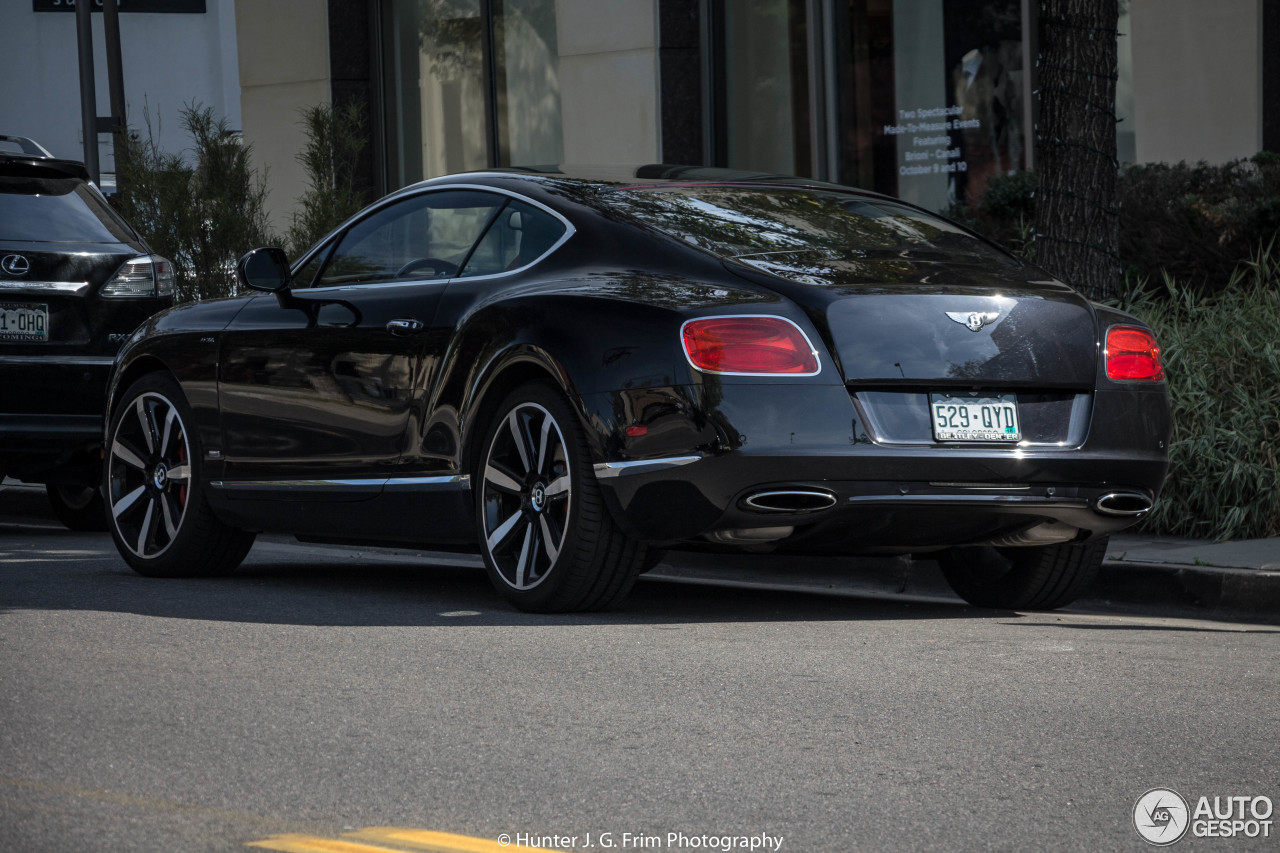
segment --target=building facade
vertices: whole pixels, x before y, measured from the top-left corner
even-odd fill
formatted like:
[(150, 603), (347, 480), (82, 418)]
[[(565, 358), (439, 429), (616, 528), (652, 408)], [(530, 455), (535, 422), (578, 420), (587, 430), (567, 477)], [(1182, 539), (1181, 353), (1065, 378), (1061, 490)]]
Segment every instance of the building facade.
[[(302, 143), (297, 110), (322, 101), (356, 101), (367, 107), (371, 144), (364, 177), (376, 193), (440, 174), (495, 165), (693, 163), (812, 176), (898, 195), (933, 209), (978, 196), (990, 177), (1034, 167), (1035, 0), (277, 0), (235, 0), (244, 134), (271, 175), (270, 205), (278, 221), (305, 187), (294, 156)], [(1224, 161), (1280, 146), (1280, 0), (1121, 0), (1118, 130), (1121, 161)]]
[[(119, 0), (122, 67), (128, 120), (132, 130), (150, 136), (163, 151), (180, 152), (191, 144), (179, 120), (183, 107), (193, 104), (211, 108), (216, 116), (226, 119), (230, 128), (240, 129), (240, 81), (237, 61), (234, 0)], [(59, 157), (84, 160), (76, 29), (75, 0), (6, 0), (0, 4), (0, 31), (7, 36), (0, 58), (0, 133), (32, 138)], [(105, 42), (101, 13), (92, 16), (98, 116), (109, 115)], [(104, 174), (113, 171), (110, 134), (99, 134), (99, 157)]]

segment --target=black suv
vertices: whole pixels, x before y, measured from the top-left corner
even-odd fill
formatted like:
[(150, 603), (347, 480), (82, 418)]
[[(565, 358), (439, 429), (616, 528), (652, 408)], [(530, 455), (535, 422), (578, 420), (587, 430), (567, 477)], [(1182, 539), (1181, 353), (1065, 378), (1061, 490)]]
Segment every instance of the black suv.
[(106, 384), (116, 350), (147, 317), (173, 304), (174, 278), (171, 262), (154, 254), (137, 233), (111, 208), (80, 162), (56, 159), (26, 138), (0, 136), (0, 239), (0, 475), (45, 485), (57, 518), (72, 529), (105, 529), (105, 516), (99, 490)]

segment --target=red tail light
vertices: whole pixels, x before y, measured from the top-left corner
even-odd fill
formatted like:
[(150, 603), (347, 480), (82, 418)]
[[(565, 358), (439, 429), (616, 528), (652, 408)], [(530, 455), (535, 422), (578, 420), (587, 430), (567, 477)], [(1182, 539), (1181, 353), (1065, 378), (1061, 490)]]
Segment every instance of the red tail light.
[(1145, 328), (1129, 326), (1114, 326), (1107, 331), (1105, 354), (1106, 373), (1109, 379), (1128, 381), (1156, 381), (1164, 379), (1164, 371), (1160, 355), (1160, 349), (1153, 334)]
[(789, 374), (794, 375), (815, 375), (820, 369), (816, 352), (802, 330), (791, 321), (781, 317), (744, 315), (703, 318), (687, 321), (682, 328), (682, 342), (690, 363), (699, 370), (712, 373), (751, 375)]

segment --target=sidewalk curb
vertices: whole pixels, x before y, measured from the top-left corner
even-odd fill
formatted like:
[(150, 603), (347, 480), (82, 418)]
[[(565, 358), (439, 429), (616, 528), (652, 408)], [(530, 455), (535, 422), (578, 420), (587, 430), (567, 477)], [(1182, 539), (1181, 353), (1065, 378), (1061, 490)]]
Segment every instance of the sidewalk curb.
[(1190, 609), (1214, 618), (1233, 621), (1251, 621), (1280, 624), (1280, 575), (1279, 571), (1115, 560), (1105, 560), (1098, 579), (1084, 598), (1120, 606), (1160, 606)]

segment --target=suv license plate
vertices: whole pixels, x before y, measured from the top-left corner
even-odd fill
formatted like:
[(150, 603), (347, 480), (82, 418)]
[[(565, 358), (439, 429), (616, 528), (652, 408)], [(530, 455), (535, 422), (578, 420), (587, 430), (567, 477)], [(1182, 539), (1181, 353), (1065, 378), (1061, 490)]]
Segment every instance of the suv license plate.
[(24, 303), (0, 303), (0, 342), (47, 342), (49, 325), (47, 305)]
[(930, 393), (930, 406), (933, 434), (936, 441), (973, 442), (1017, 442), (1021, 440), (1016, 395), (1010, 394), (979, 396), (965, 396), (942, 393)]

